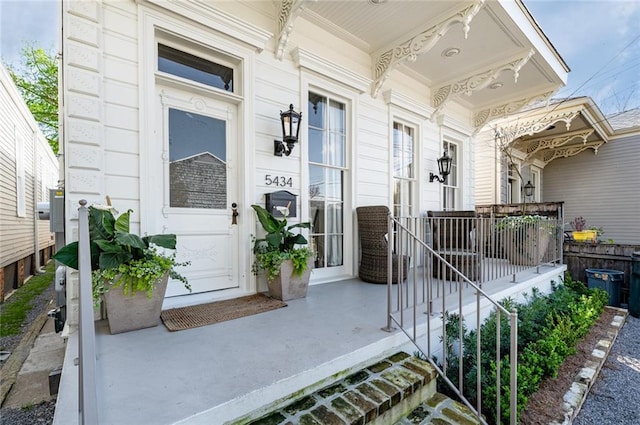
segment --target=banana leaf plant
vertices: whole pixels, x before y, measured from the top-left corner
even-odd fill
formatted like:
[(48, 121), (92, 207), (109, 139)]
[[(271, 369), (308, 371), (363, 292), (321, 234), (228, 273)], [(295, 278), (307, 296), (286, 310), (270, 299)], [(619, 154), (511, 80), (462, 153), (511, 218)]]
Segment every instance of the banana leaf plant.
[[(95, 299), (112, 287), (123, 286), (125, 293), (133, 294), (137, 291), (146, 291), (150, 297), (156, 280), (165, 273), (182, 282), (186, 288), (190, 289), (187, 279), (174, 269), (178, 266), (185, 266), (189, 263), (179, 263), (175, 261), (175, 253), (165, 255), (158, 251), (162, 248), (176, 250), (176, 234), (161, 234), (141, 237), (130, 232), (131, 209), (116, 217), (113, 208), (96, 205), (91, 205), (88, 209), (88, 216), (92, 276)], [(73, 269), (78, 269), (78, 242), (72, 242), (60, 249), (52, 258)]]
[(268, 281), (272, 280), (280, 273), (280, 265), (287, 260), (292, 260), (295, 275), (301, 276), (307, 268), (307, 259), (313, 255), (313, 251), (306, 246), (296, 247), (296, 245), (307, 245), (308, 241), (302, 234), (292, 232), (292, 229), (301, 228), (311, 229), (311, 223), (305, 222), (288, 225), (285, 212), (283, 219), (276, 218), (266, 209), (258, 205), (250, 205), (256, 213), (258, 219), (266, 233), (265, 238), (255, 238), (253, 250), (256, 258), (254, 265), (254, 273), (266, 269)]

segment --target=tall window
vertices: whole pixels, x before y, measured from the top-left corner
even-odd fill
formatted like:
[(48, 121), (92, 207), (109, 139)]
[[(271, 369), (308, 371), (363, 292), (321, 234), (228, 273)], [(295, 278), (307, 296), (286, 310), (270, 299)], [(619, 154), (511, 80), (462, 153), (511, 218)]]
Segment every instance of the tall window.
[(540, 200), (540, 186), (539, 182), (540, 180), (539, 175), (539, 171), (537, 170), (531, 170), (531, 182), (534, 187), (534, 189), (533, 194), (529, 201), (535, 202), (539, 202)]
[(519, 166), (515, 164), (511, 164), (508, 169), (507, 184), (507, 203), (516, 203), (520, 202), (520, 185), (517, 168), (515, 168)]
[(327, 96), (310, 92), (307, 112), (308, 126), (309, 188), (310, 210), (312, 225), (311, 239), (316, 251), (315, 268), (343, 266), (344, 238), (344, 201), (346, 162), (346, 105)]
[(443, 144), (443, 148), (447, 151), (452, 160), (450, 173), (447, 177), (443, 185), (443, 201), (442, 199), (443, 210), (448, 211), (456, 210), (458, 208), (459, 180), (458, 170), (460, 161), (458, 145), (454, 144), (455, 143), (445, 141)]
[(414, 200), (415, 176), (415, 158), (414, 137), (415, 129), (402, 123), (394, 122), (393, 126), (393, 146), (394, 208), (393, 214), (397, 217), (408, 216), (412, 214)]

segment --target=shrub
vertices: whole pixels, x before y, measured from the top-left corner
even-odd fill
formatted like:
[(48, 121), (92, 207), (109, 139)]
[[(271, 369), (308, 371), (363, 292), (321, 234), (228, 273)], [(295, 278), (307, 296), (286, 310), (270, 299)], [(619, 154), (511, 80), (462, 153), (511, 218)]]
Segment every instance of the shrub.
[[(552, 293), (544, 297), (536, 290), (521, 303), (516, 303), (509, 299), (500, 302), (507, 310), (518, 309), (518, 384), (517, 407), (518, 413), (525, 407), (530, 395), (536, 392), (544, 379), (555, 376), (566, 358), (574, 353), (577, 342), (585, 335), (604, 309), (609, 295), (601, 289), (587, 289), (585, 285), (572, 279), (568, 274), (564, 285), (554, 286)], [(464, 395), (472, 404), (476, 404), (476, 348), (477, 334), (475, 330), (469, 331), (457, 314), (445, 316), (447, 335), (447, 377), (457, 386), (459, 378), (458, 366), (462, 360), (464, 375)], [(495, 342), (498, 316), (494, 311), (481, 327), (480, 354), (481, 382), (484, 416), (493, 421), (497, 414), (495, 402), (497, 395), (496, 379), (497, 371)], [(501, 422), (508, 423), (510, 411), (510, 392), (509, 388), (510, 366), (510, 332), (508, 316), (501, 314), (500, 357), (501, 385)], [(458, 338), (460, 334), (462, 326), (462, 359), (459, 358)], [(448, 394), (453, 393), (446, 388), (438, 388)]]

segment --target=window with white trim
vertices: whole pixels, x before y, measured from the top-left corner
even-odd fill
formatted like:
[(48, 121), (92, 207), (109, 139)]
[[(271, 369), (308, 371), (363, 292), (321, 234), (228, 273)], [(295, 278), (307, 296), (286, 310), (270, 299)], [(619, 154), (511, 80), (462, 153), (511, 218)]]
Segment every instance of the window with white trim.
[(415, 146), (415, 128), (400, 122), (394, 120), (393, 127), (393, 144), (392, 148), (393, 152), (393, 215), (397, 217), (407, 217), (412, 215), (414, 202), (416, 181)]
[(344, 265), (344, 226), (345, 176), (347, 169), (347, 109), (345, 104), (327, 95), (309, 92), (307, 113), (308, 127), (309, 193), (309, 210), (312, 224), (311, 241), (316, 251), (315, 268), (337, 267)]
[(531, 202), (539, 202), (540, 200), (540, 174), (538, 170), (533, 170), (532, 168), (531, 173), (531, 182), (534, 187), (533, 195), (530, 199)]
[(452, 211), (458, 209), (459, 197), (459, 172), (460, 156), (458, 144), (448, 141), (443, 141), (443, 147), (452, 159), (450, 174), (446, 178), (443, 184), (442, 197), (442, 207), (444, 211)]

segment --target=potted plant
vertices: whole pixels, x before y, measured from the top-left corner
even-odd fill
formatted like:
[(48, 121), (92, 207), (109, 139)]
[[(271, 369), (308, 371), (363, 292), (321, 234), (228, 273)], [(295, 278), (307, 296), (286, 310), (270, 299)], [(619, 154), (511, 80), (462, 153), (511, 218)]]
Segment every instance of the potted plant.
[(290, 231), (295, 228), (311, 228), (310, 222), (287, 225), (288, 208), (282, 208), (283, 218), (279, 220), (264, 208), (258, 205), (252, 205), (262, 226), (266, 233), (264, 238), (254, 240), (254, 246), (253, 251), (255, 256), (254, 273), (265, 270), (270, 296), (283, 301), (305, 297), (307, 293), (311, 270), (313, 265), (313, 251), (306, 246), (308, 242), (303, 235)]
[(572, 236), (575, 241), (582, 242), (592, 241), (595, 242), (597, 241), (598, 232), (598, 228), (592, 228), (586, 229), (586, 220), (581, 216), (579, 216), (574, 218), (570, 223), (573, 229)]
[(499, 220), (497, 224), (497, 228), (502, 234), (506, 257), (512, 264), (532, 266), (540, 264), (547, 251), (551, 237), (555, 228), (555, 222), (547, 217), (538, 215), (521, 215), (517, 216), (508, 216)]
[[(175, 267), (188, 265), (188, 263), (177, 263), (174, 252), (166, 256), (160, 249), (176, 250), (176, 234), (161, 234), (141, 237), (130, 232), (130, 215), (132, 210), (127, 211), (116, 218), (112, 207), (93, 205), (88, 208), (88, 216), (91, 259), (93, 298), (96, 306), (101, 300), (105, 301), (110, 330), (112, 334), (150, 327), (158, 325), (163, 301), (169, 277), (181, 281), (187, 289), (191, 289), (187, 279), (176, 271)], [(61, 263), (78, 270), (78, 242), (72, 242), (59, 250), (53, 258)]]

